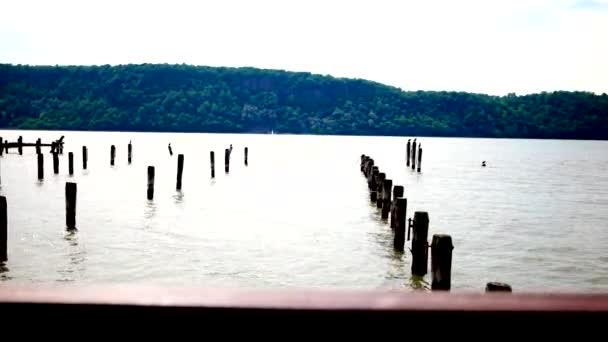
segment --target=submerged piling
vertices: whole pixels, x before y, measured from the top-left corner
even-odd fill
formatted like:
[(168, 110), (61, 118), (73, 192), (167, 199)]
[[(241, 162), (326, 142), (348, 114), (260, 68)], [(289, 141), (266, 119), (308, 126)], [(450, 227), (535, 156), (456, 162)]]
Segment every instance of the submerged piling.
[(154, 188), (155, 170), (154, 166), (148, 166), (147, 171), (147, 199), (149, 200), (153, 200), (154, 194)]
[(413, 222), (413, 237), (411, 246), (412, 260), (411, 270), (412, 274), (421, 277), (427, 274), (428, 262), (428, 232), (429, 218), (427, 212), (415, 212)]
[(68, 230), (76, 230), (76, 202), (77, 184), (70, 182), (66, 182), (65, 190), (66, 202), (66, 225)]
[(178, 156), (177, 173), (177, 179), (176, 190), (181, 190), (182, 188), (182, 178), (184, 162), (184, 156), (183, 154), (179, 154)]
[(432, 279), (431, 290), (450, 290), (451, 286), (451, 271), (452, 253), (453, 247), (451, 235), (439, 234), (435, 234), (432, 239), (431, 252), (432, 258), (431, 262), (432, 266)]
[(512, 289), (510, 285), (505, 283), (495, 282), (488, 282), (486, 285), (485, 292), (512, 292)]

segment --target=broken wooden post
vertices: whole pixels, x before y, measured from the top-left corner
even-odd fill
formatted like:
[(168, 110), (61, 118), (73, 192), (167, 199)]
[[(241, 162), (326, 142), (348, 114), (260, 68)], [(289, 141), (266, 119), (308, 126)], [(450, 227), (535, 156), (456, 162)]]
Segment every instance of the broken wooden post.
[(76, 200), (77, 184), (70, 182), (66, 182), (65, 192), (66, 200), (66, 225), (68, 230), (76, 230)]
[(154, 186), (155, 170), (154, 166), (148, 166), (147, 173), (147, 199), (149, 200), (153, 200), (154, 194)]
[(412, 274), (421, 277), (427, 274), (428, 266), (428, 232), (429, 218), (427, 212), (415, 212), (412, 226), (413, 232), (413, 237), (411, 246), (412, 260), (411, 270)]
[(422, 154), (421, 143), (419, 146), (418, 153), (418, 157), (417, 172), (420, 173), (421, 171), (421, 164)]
[(248, 147), (245, 147), (244, 152), (244, 160), (245, 166), (248, 166)]
[(411, 139), (408, 139), (406, 153), (406, 167), (408, 167), (410, 166), (410, 162), (411, 144)]
[(58, 174), (59, 172), (59, 163), (58, 152), (54, 152), (53, 155), (53, 170), (54, 174)]
[(0, 196), (0, 263), (6, 262), (8, 260), (7, 255), (7, 234), (8, 236), (7, 229), (7, 202), (5, 196)]
[(450, 290), (451, 284), (451, 273), (452, 253), (453, 247), (451, 235), (439, 234), (435, 234), (433, 237), (431, 246), (432, 264), (432, 279), (431, 290)]
[(111, 145), (111, 161), (110, 159), (111, 166), (114, 166), (115, 164), (115, 154), (116, 152), (115, 145)]
[(389, 214), (391, 207), (391, 196), (392, 184), (392, 180), (388, 179), (385, 179), (383, 183), (382, 200), (383, 204), (382, 205), (381, 219), (387, 219), (389, 218)]
[(404, 193), (404, 187), (399, 185), (395, 185), (393, 189), (393, 199), (390, 208), (390, 227), (394, 229), (395, 227), (396, 221), (395, 210), (396, 206), (396, 202), (398, 198), (403, 197)]
[(23, 153), (23, 140), (22, 136), (19, 136), (18, 139), (17, 144), (18, 142), (18, 151), (19, 155), (22, 155)]
[(41, 138), (38, 138), (36, 141), (36, 154), (40, 154), (41, 152)]
[(129, 142), (128, 147), (128, 164), (131, 164), (132, 158), (132, 146), (131, 142)]
[(86, 170), (87, 168), (87, 163), (88, 153), (87, 148), (88, 147), (84, 146), (82, 148), (82, 155), (83, 169)]
[(413, 143), (412, 141), (412, 145), (411, 164), (412, 170), (415, 170), (416, 162), (416, 139), (414, 139)]
[(383, 188), (383, 184), (386, 177), (386, 173), (379, 173), (377, 179), (376, 190), (378, 194), (378, 199), (376, 203), (377, 208), (382, 208), (383, 202), (383, 193), (382, 195)]
[(70, 176), (73, 175), (74, 171), (73, 162), (73, 152), (69, 152), (68, 155), (68, 162), (69, 174)]
[(211, 178), (214, 178), (215, 176), (215, 164), (214, 151), (210, 151), (210, 160), (211, 174)]
[(512, 289), (510, 285), (505, 283), (495, 282), (488, 282), (486, 285), (485, 292), (512, 292)]
[(407, 203), (407, 198), (398, 198), (396, 202), (395, 215), (396, 219), (394, 235), (394, 249), (399, 252), (403, 252), (405, 243), (405, 231), (406, 227), (405, 222)]
[(37, 174), (38, 180), (43, 180), (44, 178), (44, 156), (41, 152), (40, 154), (37, 154)]
[(181, 190), (182, 188), (182, 179), (184, 160), (184, 156), (183, 154), (179, 154), (178, 156), (177, 171), (177, 179), (176, 190)]
[(230, 155), (230, 151), (229, 149), (225, 149), (225, 173), (229, 173)]

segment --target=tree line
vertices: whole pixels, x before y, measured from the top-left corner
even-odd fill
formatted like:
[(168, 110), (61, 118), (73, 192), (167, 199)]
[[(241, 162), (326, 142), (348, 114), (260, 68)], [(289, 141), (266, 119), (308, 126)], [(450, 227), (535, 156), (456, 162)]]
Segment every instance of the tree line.
[(99, 130), (263, 133), (271, 131), (283, 133), (373, 135), (554, 138), (608, 139), (608, 96), (585, 92), (549, 92), (520, 96), (513, 94), (498, 96), (460, 92), (408, 91), (365, 80), (338, 78), (308, 73), (250, 68), (234, 68), (155, 64), (108, 66), (32, 66), (0, 64), (0, 127), (24, 129)]

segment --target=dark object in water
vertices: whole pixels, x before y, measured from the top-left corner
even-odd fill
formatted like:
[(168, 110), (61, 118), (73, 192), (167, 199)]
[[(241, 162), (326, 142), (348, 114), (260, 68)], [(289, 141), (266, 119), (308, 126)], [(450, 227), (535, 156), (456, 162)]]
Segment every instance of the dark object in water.
[(171, 156), (173, 155), (173, 153), (172, 148), (170, 142), (168, 145), (168, 149)]
[(482, 165), (480, 166), (485, 167), (486, 167), (486, 161), (482, 161)]

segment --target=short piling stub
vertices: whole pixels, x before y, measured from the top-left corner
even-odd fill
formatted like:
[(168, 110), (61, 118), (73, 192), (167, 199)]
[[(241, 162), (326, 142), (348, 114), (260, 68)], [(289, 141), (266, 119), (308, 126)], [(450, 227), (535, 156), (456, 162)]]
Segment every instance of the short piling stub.
[(82, 156), (83, 170), (85, 170), (87, 169), (88, 155), (87, 147), (86, 146), (82, 146)]
[(69, 152), (68, 155), (68, 171), (70, 176), (74, 174), (74, 169), (73, 162), (74, 164), (73, 152)]
[(248, 147), (245, 147), (244, 150), (244, 162), (245, 166), (248, 166)]
[(229, 173), (230, 165), (230, 151), (229, 149), (225, 149), (225, 173)]
[(147, 171), (147, 199), (149, 200), (153, 200), (154, 194), (154, 186), (155, 174), (155, 170), (154, 166), (148, 166)]
[(382, 200), (383, 204), (382, 205), (381, 219), (388, 219), (391, 207), (392, 180), (388, 179), (385, 179), (383, 183)]
[(5, 196), (0, 196), (0, 263), (6, 262), (8, 260), (7, 253), (7, 235), (8, 237), (7, 228), (7, 202)]
[(215, 176), (215, 158), (214, 151), (210, 151), (210, 162), (211, 174), (211, 178), (214, 178)]
[(53, 170), (54, 174), (58, 174), (59, 172), (59, 163), (58, 152), (54, 151), (56, 152), (53, 152)]
[(177, 177), (176, 190), (181, 190), (182, 188), (182, 178), (184, 162), (184, 156), (183, 154), (179, 154), (178, 156), (177, 171)]
[(44, 156), (41, 152), (40, 154), (37, 154), (37, 172), (38, 180), (43, 180), (44, 178)]
[(395, 215), (396, 218), (394, 236), (394, 247), (395, 251), (402, 252), (404, 251), (405, 239), (405, 232), (406, 226), (405, 222), (407, 205), (407, 198), (398, 198), (396, 202)]
[(428, 235), (429, 217), (427, 212), (415, 212), (412, 227), (413, 231), (413, 235), (411, 247), (412, 257), (411, 271), (413, 275), (422, 276), (426, 275), (428, 270)]
[(504, 292), (511, 293), (512, 289), (510, 285), (505, 283), (495, 282), (488, 282), (486, 285), (485, 292)]
[(116, 150), (115, 145), (111, 145), (111, 159), (110, 157), (111, 166), (114, 166), (115, 164), (115, 156)]
[(393, 197), (390, 208), (390, 227), (394, 229), (395, 228), (396, 218), (395, 213), (396, 203), (397, 199), (404, 196), (404, 187), (399, 185), (395, 185), (393, 189)]
[(76, 204), (77, 188), (77, 184), (70, 182), (66, 182), (65, 190), (66, 202), (66, 225), (68, 230), (76, 230)]
[(434, 234), (432, 240), (431, 249), (432, 261), (431, 259), (432, 269), (432, 279), (431, 290), (450, 290), (451, 286), (451, 275), (452, 253), (453, 247), (451, 235), (441, 234)]
[(128, 147), (128, 164), (131, 164), (132, 160), (132, 144), (133, 143), (129, 142)]
[(378, 194), (378, 199), (376, 202), (376, 207), (378, 208), (382, 208), (383, 202), (383, 185), (386, 178), (386, 174), (384, 173), (379, 173), (377, 179), (376, 190)]

